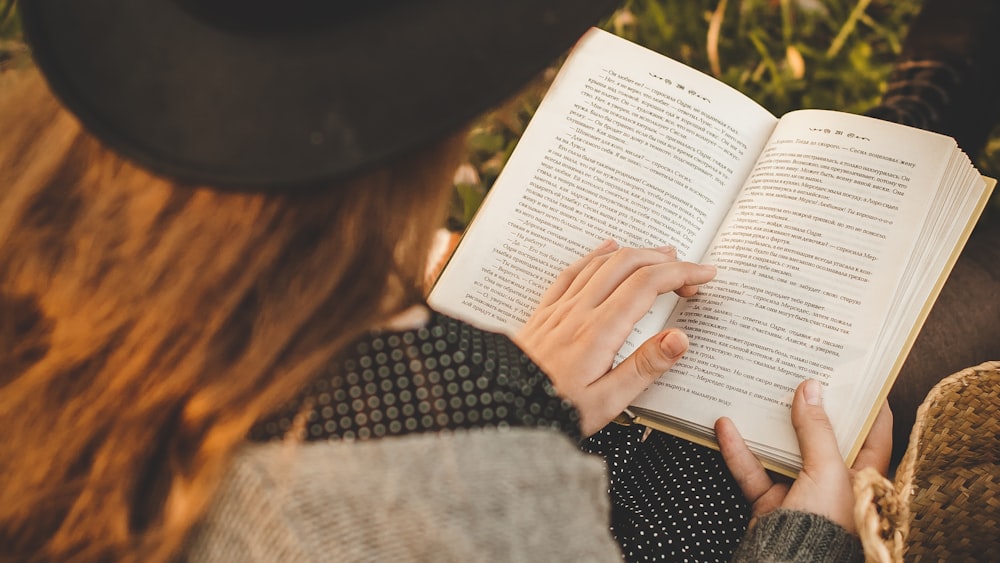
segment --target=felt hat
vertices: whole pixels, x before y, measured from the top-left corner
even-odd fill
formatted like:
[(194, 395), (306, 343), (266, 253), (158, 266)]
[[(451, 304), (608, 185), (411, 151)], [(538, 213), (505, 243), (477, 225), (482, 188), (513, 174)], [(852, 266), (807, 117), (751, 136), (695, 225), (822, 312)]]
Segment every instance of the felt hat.
[(24, 31), (37, 63), (53, 91), (89, 131), (113, 149), (153, 171), (179, 181), (242, 191), (278, 192), (311, 189), (372, 166), (447, 133), (503, 99), (561, 54), (590, 26), (609, 14), (621, 0), (375, 0), (369, 1), (319, 0), (87, 0), (24, 0), (18, 4)]

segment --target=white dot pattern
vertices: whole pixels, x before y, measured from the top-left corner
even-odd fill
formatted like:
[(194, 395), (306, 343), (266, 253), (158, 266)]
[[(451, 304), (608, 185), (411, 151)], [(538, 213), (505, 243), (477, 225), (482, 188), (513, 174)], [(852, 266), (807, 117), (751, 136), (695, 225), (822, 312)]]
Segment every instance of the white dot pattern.
[(583, 449), (605, 457), (610, 473), (610, 491), (612, 503), (612, 531), (627, 561), (681, 561), (702, 562), (729, 561), (749, 522), (750, 509), (717, 451), (654, 430), (643, 442), (644, 427), (611, 425), (583, 442)]
[[(296, 399), (253, 427), (248, 438), (258, 441), (280, 439), (294, 426), (296, 417), (304, 417), (306, 440), (372, 439), (386, 436), (464, 428), (526, 426), (553, 428), (579, 440), (579, 416), (570, 403), (558, 397), (548, 377), (506, 336), (486, 332), (439, 313), (433, 313), (426, 328), (395, 332), (375, 332), (359, 339), (347, 353), (311, 383)], [(613, 533), (627, 561), (728, 561), (747, 525), (750, 511), (717, 452), (656, 432), (642, 442), (643, 428), (611, 425), (581, 444), (584, 450), (605, 457), (610, 473)]]
[(305, 438), (309, 440), (378, 438), (386, 436), (464, 428), (524, 426), (553, 428), (580, 439), (578, 412), (569, 402), (559, 397), (547, 376), (506, 336), (481, 331), (465, 323), (434, 312), (428, 325), (418, 329), (395, 332), (374, 332), (362, 338), (325, 373), (318, 377), (295, 399), (272, 416), (257, 423), (250, 433), (250, 439), (259, 441), (280, 438), (291, 429), (296, 416), (305, 416)]

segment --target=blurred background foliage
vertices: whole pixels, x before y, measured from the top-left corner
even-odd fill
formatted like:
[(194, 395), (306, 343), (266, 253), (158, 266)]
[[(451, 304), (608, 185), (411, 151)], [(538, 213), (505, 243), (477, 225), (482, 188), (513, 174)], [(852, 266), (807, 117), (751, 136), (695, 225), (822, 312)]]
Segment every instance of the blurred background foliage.
[(28, 64), (28, 51), (20, 40), (21, 32), (19, 20), (16, 16), (15, 0), (0, 0), (0, 73), (11, 68)]
[[(899, 54), (908, 26), (921, 7), (922, 0), (631, 0), (604, 24), (604, 28), (716, 77), (744, 93), (778, 116), (795, 109), (820, 108), (862, 113), (878, 103), (890, 69)], [(514, 97), (479, 120), (470, 131), (468, 161), (455, 176), (456, 192), (449, 225), (457, 231), (469, 222), (519, 138), (555, 73), (555, 65)], [(996, 177), (1000, 172), (1000, 136), (995, 132), (984, 155), (975, 155), (982, 173)], [(1000, 208), (1000, 203), (994, 203), (994, 215)]]
[[(628, 0), (602, 27), (714, 76), (750, 96), (777, 116), (800, 108), (824, 108), (860, 113), (877, 104), (893, 62), (899, 54), (908, 26), (921, 7), (922, 0)], [(469, 135), (467, 161), (455, 174), (455, 194), (448, 226), (458, 231), (468, 223), (500, 171), (555, 74), (559, 61), (510, 99), (477, 121)], [(14, 0), (0, 0), (0, 83), (5, 70), (30, 65), (28, 49), (23, 45)], [(983, 154), (973, 155), (983, 174), (1000, 177), (1000, 136), (996, 130)], [(992, 215), (1000, 214), (1000, 197), (994, 197)]]

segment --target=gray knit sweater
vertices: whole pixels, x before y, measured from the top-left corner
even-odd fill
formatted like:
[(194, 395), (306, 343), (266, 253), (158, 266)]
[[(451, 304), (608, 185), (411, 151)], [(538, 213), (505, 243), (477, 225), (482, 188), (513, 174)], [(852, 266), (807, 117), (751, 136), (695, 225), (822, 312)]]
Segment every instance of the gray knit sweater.
[[(513, 429), (424, 434), (351, 443), (247, 444), (237, 455), (209, 511), (189, 539), (184, 558), (190, 562), (355, 561), (616, 561), (622, 558), (608, 528), (609, 509), (606, 474), (602, 459), (584, 454), (565, 435), (547, 430)], [(860, 561), (860, 544), (842, 529), (820, 517), (781, 511), (762, 519), (741, 546), (736, 559), (750, 561)]]

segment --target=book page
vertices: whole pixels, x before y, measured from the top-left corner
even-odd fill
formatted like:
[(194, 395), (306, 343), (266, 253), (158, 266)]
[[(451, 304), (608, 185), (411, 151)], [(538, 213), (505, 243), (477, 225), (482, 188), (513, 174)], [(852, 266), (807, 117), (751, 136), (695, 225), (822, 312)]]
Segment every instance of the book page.
[[(595, 29), (585, 35), (566, 62), (430, 296), (432, 307), (486, 329), (512, 333), (526, 321), (553, 280), (565, 267), (610, 237), (623, 246), (652, 247), (673, 244), (682, 259), (697, 260), (703, 254), (777, 119), (743, 95), (708, 76), (609, 33)], [(670, 295), (659, 300), (621, 351), (624, 355), (661, 328), (677, 297)]]
[(857, 401), (868, 401), (861, 412), (867, 414), (875, 398), (856, 393), (866, 387), (864, 378), (887, 376), (866, 372), (881, 352), (874, 345), (890, 315), (890, 307), (920, 237), (935, 194), (956, 149), (952, 139), (855, 115), (814, 110), (789, 113), (781, 120), (704, 260), (720, 267), (717, 279), (703, 287), (700, 295), (679, 306), (668, 323), (683, 328), (692, 339), (689, 353), (636, 402), (636, 406), (669, 412), (671, 416), (709, 429), (720, 415), (732, 417), (749, 443), (775, 450), (774, 455), (796, 458), (799, 450), (788, 417), (793, 391), (803, 379), (815, 378), (825, 386), (825, 403), (845, 453), (854, 445), (850, 428), (856, 428)]

